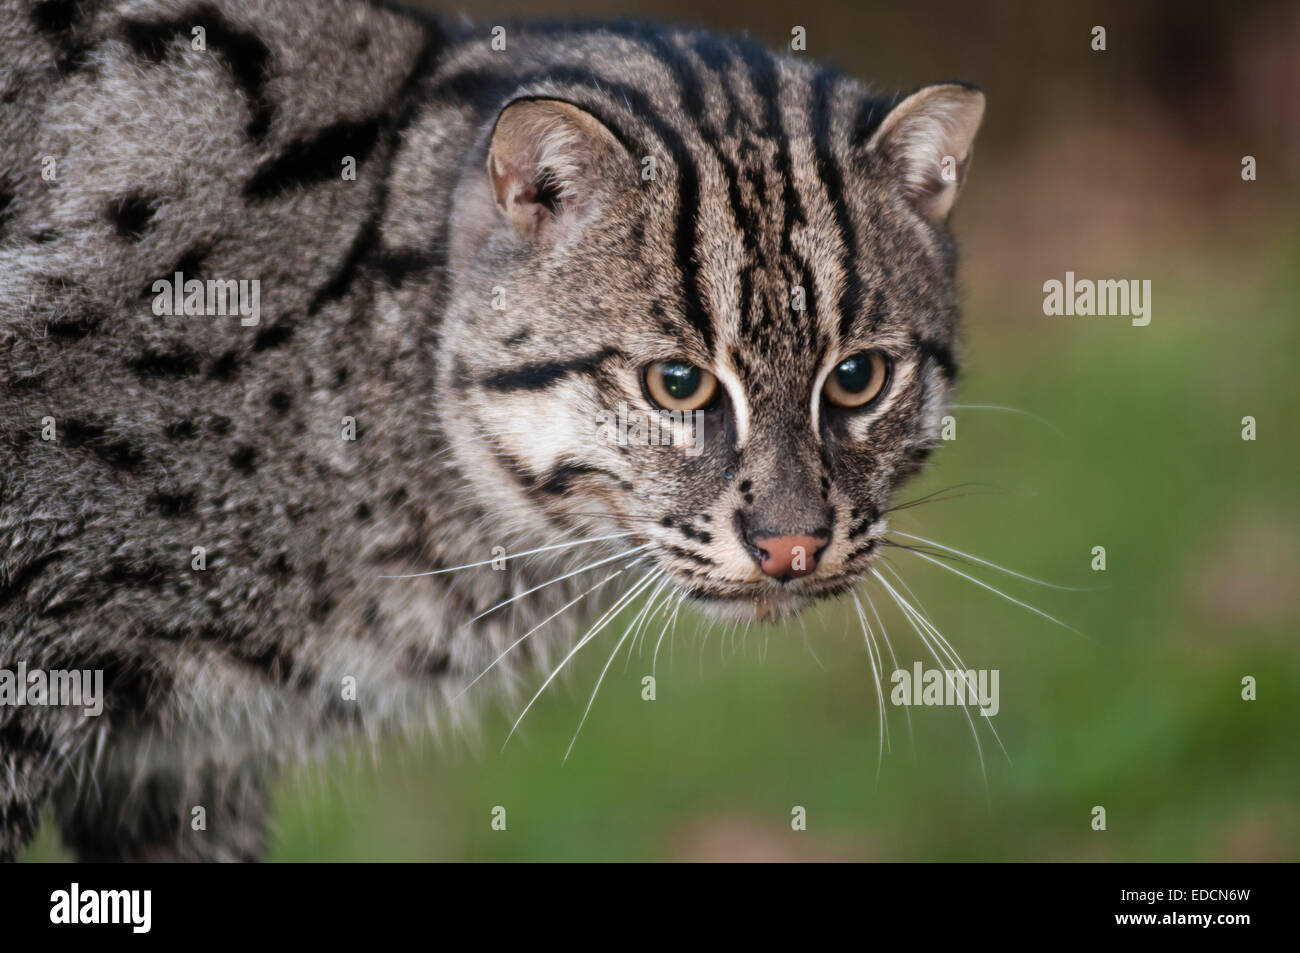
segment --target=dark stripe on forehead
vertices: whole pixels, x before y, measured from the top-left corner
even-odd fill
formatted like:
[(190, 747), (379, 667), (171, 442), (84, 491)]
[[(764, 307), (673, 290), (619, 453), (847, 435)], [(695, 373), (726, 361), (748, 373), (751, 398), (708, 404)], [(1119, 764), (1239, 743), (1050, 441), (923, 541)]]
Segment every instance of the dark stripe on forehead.
[(590, 375), (596, 372), (605, 361), (613, 357), (623, 357), (622, 352), (615, 348), (606, 348), (595, 354), (576, 358), (568, 361), (531, 364), (489, 375), (482, 380), (483, 387), (493, 390), (502, 391), (543, 389), (572, 374)]
[(841, 340), (847, 339), (858, 311), (861, 307), (862, 289), (858, 266), (858, 247), (856, 234), (845, 204), (843, 178), (831, 148), (831, 123), (832, 97), (838, 77), (833, 71), (822, 69), (816, 76), (813, 84), (812, 121), (817, 173), (825, 187), (832, 206), (842, 245), (841, 266), (845, 278), (839, 300), (840, 321), (839, 326)]
[[(751, 85), (765, 112), (763, 119), (767, 136), (776, 148), (776, 174), (780, 185), (782, 212), (780, 244), (785, 283), (781, 298), (777, 303), (778, 313), (788, 313), (792, 303), (787, 296), (796, 284), (805, 289), (807, 316), (816, 316), (816, 295), (808, 265), (794, 249), (791, 237), (793, 230), (806, 224), (806, 215), (794, 180), (793, 165), (781, 112), (781, 86), (777, 58), (770, 52), (752, 43), (738, 43), (735, 48), (746, 64)], [(812, 320), (796, 321), (797, 327), (809, 329), (813, 338), (816, 333), (816, 322)], [(753, 330), (756, 338), (766, 338), (764, 326), (755, 326)], [(798, 261), (797, 271), (791, 271), (789, 265)]]
[(792, 230), (806, 221), (801, 201), (793, 181), (791, 159), (780, 113), (780, 84), (777, 72), (777, 61), (773, 54), (753, 44), (742, 44), (740, 48), (755, 92), (765, 107), (766, 132), (777, 148), (777, 173), (781, 180), (783, 212), (782, 239), (782, 254), (790, 256), (794, 254), (790, 238)]
[[(677, 144), (675, 148), (681, 181), (675, 237), (675, 260), (684, 277), (684, 290), (686, 294), (686, 319), (701, 335), (707, 352), (713, 353), (715, 336), (712, 316), (706, 310), (699, 289), (699, 265), (695, 251), (700, 199), (699, 170), (694, 158), (682, 139), (673, 131)], [(684, 55), (659, 31), (634, 25), (625, 25), (614, 30), (632, 37), (647, 47), (652, 56), (665, 68), (673, 80), (686, 115), (696, 120), (702, 138), (705, 106), (700, 97), (697, 78)]]
[[(751, 313), (757, 309), (753, 296), (754, 283), (752, 250), (758, 246), (761, 238), (759, 226), (756, 222), (753, 210), (747, 206), (741, 188), (741, 171), (737, 163), (723, 153), (720, 141), (721, 131), (710, 123), (706, 123), (701, 113), (700, 129), (712, 133), (713, 151), (721, 167), (727, 183), (728, 199), (733, 219), (742, 236), (744, 260), (738, 267), (739, 289), (738, 303), (742, 326), (752, 322)], [(721, 40), (708, 34), (701, 34), (693, 39), (693, 49), (718, 83), (727, 101), (728, 132), (741, 128), (741, 105), (727, 75), (733, 59), (731, 53)]]

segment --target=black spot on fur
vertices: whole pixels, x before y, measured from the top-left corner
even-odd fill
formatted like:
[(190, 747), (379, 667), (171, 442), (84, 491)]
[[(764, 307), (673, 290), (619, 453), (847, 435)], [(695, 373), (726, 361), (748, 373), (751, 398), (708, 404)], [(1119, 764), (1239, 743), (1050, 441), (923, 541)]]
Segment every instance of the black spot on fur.
[(691, 561), (703, 566), (714, 566), (713, 561), (703, 555), (686, 550), (680, 547), (672, 546), (667, 546), (668, 551), (677, 557)]
[(270, 566), (270, 571), (282, 579), (287, 579), (292, 573), (287, 554), (285, 551), (281, 551), (275, 557)]
[(288, 341), (293, 334), (296, 326), (290, 319), (284, 318), (272, 325), (264, 328), (258, 332), (253, 342), (252, 349), (257, 352), (279, 347)]
[(163, 516), (174, 517), (185, 515), (193, 511), (198, 498), (194, 491), (184, 491), (160, 490), (151, 495), (148, 499), (149, 504), (155, 506)]
[(271, 394), (268, 400), (269, 406), (279, 414), (286, 414), (290, 409), (292, 404), (292, 400), (290, 396), (286, 391), (278, 390)]
[(228, 349), (215, 360), (209, 370), (208, 375), (210, 379), (221, 381), (228, 381), (234, 376), (239, 364), (237, 352), (233, 349)]
[(174, 440), (179, 440), (192, 439), (197, 433), (197, 429), (193, 421), (188, 419), (182, 419), (171, 422), (164, 427), (164, 432), (167, 437)]
[(309, 612), (313, 618), (318, 620), (323, 619), (329, 615), (335, 606), (335, 601), (332, 596), (326, 595), (321, 595), (312, 602), (309, 608)]
[(65, 45), (64, 51), (56, 61), (55, 67), (60, 76), (66, 76), (84, 69), (89, 64), (89, 54), (93, 48), (92, 44), (84, 42), (73, 42)]
[(88, 449), (104, 462), (115, 469), (130, 471), (136, 469), (144, 458), (143, 452), (127, 438), (111, 434), (105, 425), (71, 418), (62, 427), (62, 438), (70, 447)]
[(704, 531), (697, 530), (689, 524), (683, 523), (680, 527), (681, 532), (689, 539), (693, 539), (705, 544), (709, 544), (712, 540), (711, 534)]
[(219, 436), (227, 434), (231, 430), (232, 424), (231, 419), (223, 415), (218, 414), (213, 416), (209, 423), (209, 428), (212, 433)]
[(152, 200), (138, 195), (122, 196), (110, 202), (106, 210), (106, 215), (116, 230), (117, 234), (134, 242), (142, 240), (146, 234), (156, 211)]
[(2, 183), (0, 183), (0, 232), (3, 232), (6, 222), (10, 215), (10, 211), (12, 204), (16, 197), (14, 192)]
[(381, 252), (376, 255), (374, 263), (383, 275), (391, 288), (401, 288), (409, 275), (426, 272), (439, 262), (439, 258), (431, 253), (418, 250), (404, 250), (397, 252)]
[(273, 117), (273, 106), (265, 97), (265, 86), (269, 71), (270, 51), (264, 42), (253, 33), (233, 27), (219, 12), (209, 5), (202, 5), (173, 19), (153, 22), (131, 19), (123, 22), (124, 36), (134, 52), (157, 64), (162, 62), (170, 45), (179, 39), (189, 44), (193, 27), (202, 26), (205, 31), (207, 48), (221, 57), (229, 68), (235, 81), (252, 103), (253, 115), (246, 129), (248, 135), (258, 141), (266, 135)]
[(368, 503), (363, 501), (357, 504), (355, 511), (356, 518), (361, 521), (368, 521), (372, 516), (372, 510)]
[(44, 0), (33, 7), (31, 15), (32, 22), (37, 30), (48, 35), (54, 35), (69, 31), (76, 23), (80, 15), (77, 0)]
[(247, 474), (254, 472), (256, 468), (257, 452), (255, 448), (250, 445), (241, 445), (229, 457), (229, 461), (235, 469)]
[(178, 346), (169, 351), (148, 350), (127, 362), (127, 366), (142, 377), (151, 378), (183, 377), (195, 373), (199, 367), (199, 358), (190, 348)]
[(243, 196), (255, 200), (266, 200), (291, 189), (309, 186), (333, 179), (341, 181), (342, 161), (345, 156), (352, 156), (360, 163), (369, 156), (379, 139), (380, 123), (376, 118), (359, 122), (341, 122), (327, 127), (310, 140), (295, 140), (277, 157), (263, 164), (245, 186)]
[[(175, 273), (180, 272), (185, 280), (196, 278), (202, 278), (202, 268), (207, 252), (206, 248), (196, 247), (186, 251), (166, 274), (166, 280), (172, 281)], [(141, 298), (148, 300), (155, 298), (158, 294), (153, 287), (156, 281), (161, 279), (152, 279), (141, 292)]]
[(96, 310), (83, 310), (71, 315), (60, 317), (49, 322), (47, 326), (49, 336), (66, 340), (79, 340), (95, 332), (103, 322), (104, 317), (103, 313)]

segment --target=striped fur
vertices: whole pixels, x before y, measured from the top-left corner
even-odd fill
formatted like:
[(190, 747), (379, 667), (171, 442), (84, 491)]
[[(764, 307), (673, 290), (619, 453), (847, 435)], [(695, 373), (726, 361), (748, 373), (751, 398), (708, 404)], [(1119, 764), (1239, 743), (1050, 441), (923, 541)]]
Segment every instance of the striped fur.
[[(342, 731), (457, 718), (453, 696), (511, 643), (599, 578), (582, 573), (468, 625), (478, 613), (578, 566), (639, 546), (702, 604), (733, 613), (788, 612), (850, 586), (871, 563), (888, 495), (929, 453), (957, 366), (952, 240), (915, 202), (915, 157), (876, 135), (895, 103), (830, 70), (717, 36), (632, 25), (507, 26), (507, 50), (491, 49), (488, 32), (349, 1), (0, 0), (0, 631), (0, 668), (98, 668), (106, 671), (107, 711), (96, 720), (53, 709), (0, 708), (0, 857), (17, 852), (47, 801), (84, 856), (244, 859), (260, 853), (263, 768), (286, 754), (335, 744)], [(562, 241), (530, 240), (499, 212), (487, 163), (500, 116), (512, 102), (561, 101), (608, 141), (557, 166), (556, 222), (575, 216)], [(705, 422), (702, 453), (684, 458), (679, 447), (618, 445), (598, 437), (597, 421), (619, 405), (646, 409), (639, 369), (675, 357), (716, 370), (727, 397)], [(154, 315), (151, 287), (179, 270), (188, 277), (260, 280), (261, 321)], [(818, 574), (780, 587), (761, 578), (739, 530), (760, 525), (832, 534)], [(870, 414), (827, 414), (816, 394), (835, 361), (870, 347), (894, 356), (892, 389)], [(512, 552), (621, 531), (636, 535), (489, 569), (400, 580), (381, 578), (491, 559), (495, 545)], [(582, 612), (573, 610), (513, 652), (500, 684), (511, 685), (523, 661), (571, 639)], [(198, 833), (187, 822), (197, 803), (220, 822)], [(207, 569), (192, 569), (194, 546), (205, 548)], [(194, 26), (203, 26), (207, 49), (191, 48)], [(791, 308), (793, 287), (803, 287), (806, 310)]]

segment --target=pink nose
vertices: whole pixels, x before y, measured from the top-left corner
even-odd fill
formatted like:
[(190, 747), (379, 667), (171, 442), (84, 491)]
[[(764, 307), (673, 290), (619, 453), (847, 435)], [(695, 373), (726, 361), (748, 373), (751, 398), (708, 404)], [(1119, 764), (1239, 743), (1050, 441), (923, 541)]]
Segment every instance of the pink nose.
[(827, 539), (805, 535), (790, 535), (754, 539), (753, 544), (758, 548), (760, 568), (766, 574), (776, 578), (804, 576), (814, 572), (817, 562), (817, 555), (827, 544)]

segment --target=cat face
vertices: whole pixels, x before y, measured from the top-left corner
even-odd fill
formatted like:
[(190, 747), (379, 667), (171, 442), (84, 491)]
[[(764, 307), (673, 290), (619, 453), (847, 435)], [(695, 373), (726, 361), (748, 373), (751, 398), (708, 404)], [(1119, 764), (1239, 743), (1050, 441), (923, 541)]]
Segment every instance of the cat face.
[(891, 494), (934, 447), (956, 366), (952, 245), (944, 224), (965, 170), (983, 109), (983, 94), (959, 85), (931, 86), (890, 108), (836, 75), (767, 59), (764, 65), (700, 70), (698, 90), (676, 92), (686, 106), (578, 96), (518, 99), (500, 111), (485, 138), (485, 162), (466, 171), (452, 230), (451, 275), (441, 364), (444, 424), (460, 468), (503, 531), (518, 532), (535, 545), (621, 532), (619, 543), (701, 603), (736, 617), (774, 619), (856, 584), (877, 554)]

